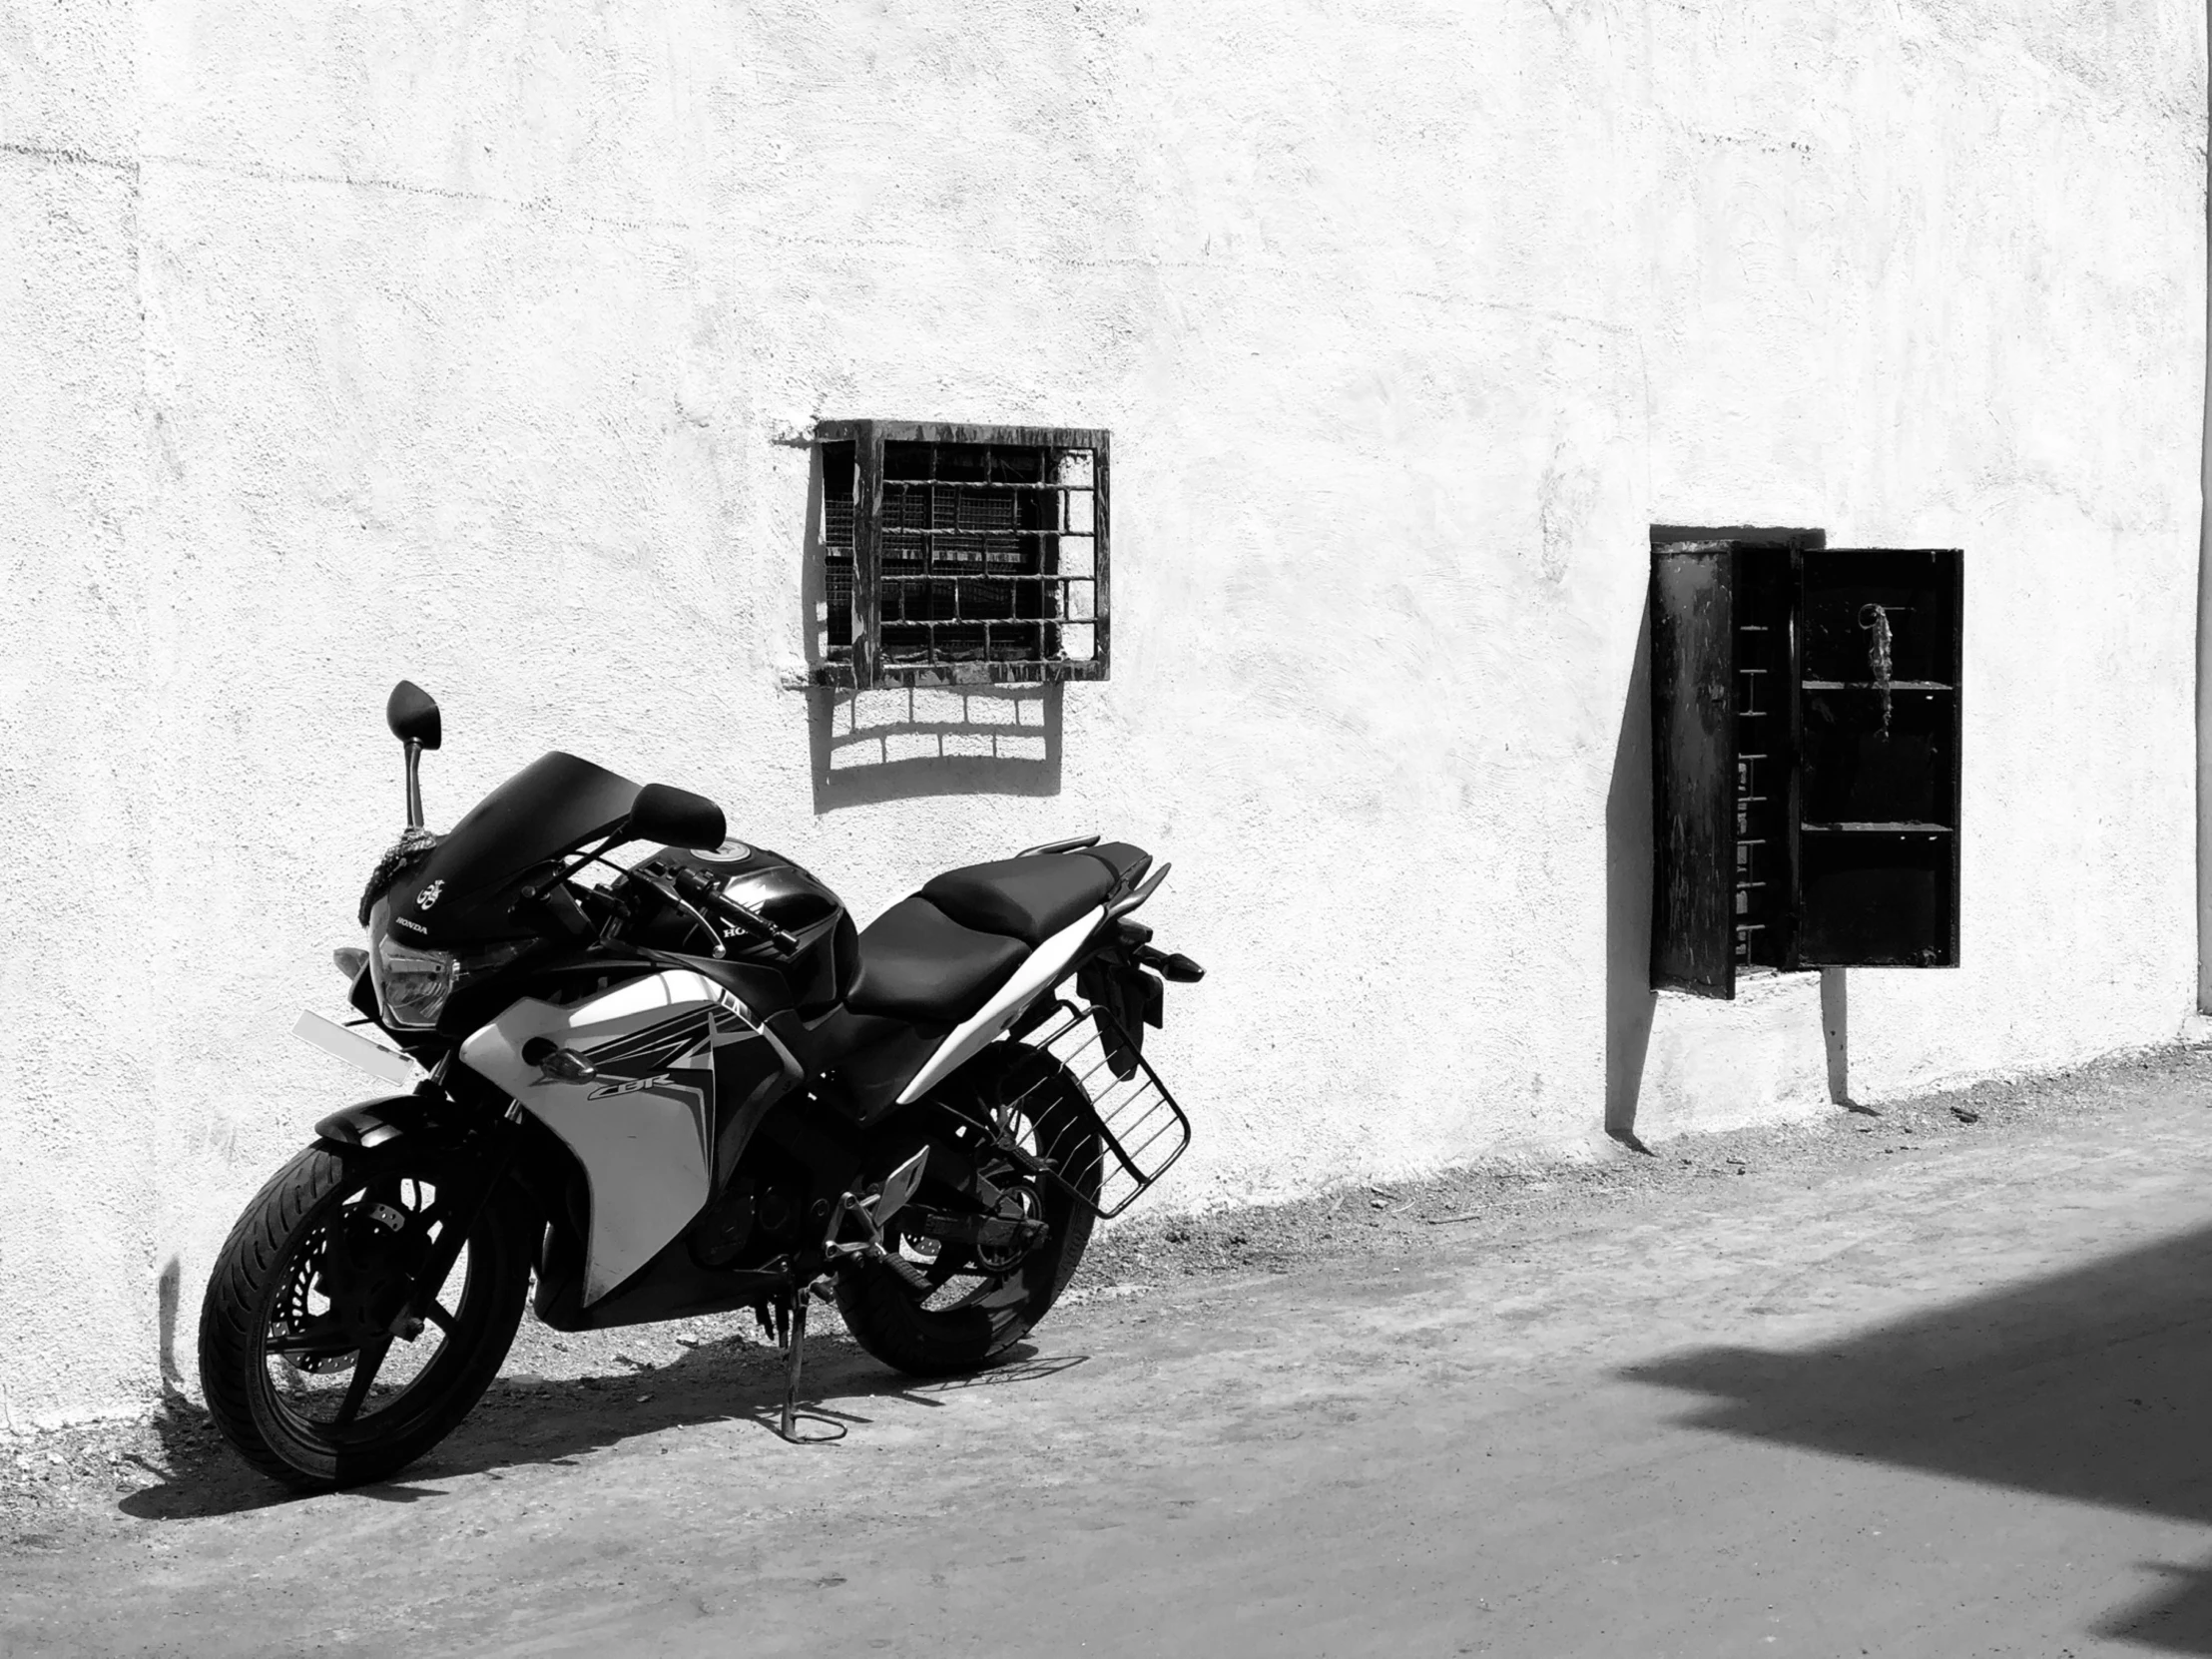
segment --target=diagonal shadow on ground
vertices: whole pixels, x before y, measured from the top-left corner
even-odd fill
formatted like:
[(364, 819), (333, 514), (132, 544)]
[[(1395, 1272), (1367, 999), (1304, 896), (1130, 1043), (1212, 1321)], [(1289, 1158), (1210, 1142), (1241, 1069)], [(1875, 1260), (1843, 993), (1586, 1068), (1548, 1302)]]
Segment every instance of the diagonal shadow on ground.
[[(424, 1482), (525, 1464), (560, 1462), (639, 1436), (708, 1421), (747, 1421), (773, 1435), (784, 1396), (784, 1364), (780, 1353), (739, 1339), (702, 1345), (664, 1366), (638, 1366), (619, 1375), (517, 1385), (503, 1379), (451, 1436), (392, 1481), (352, 1488), (355, 1496), (408, 1503), (444, 1495)], [(1016, 1344), (988, 1368), (953, 1378), (917, 1379), (890, 1372), (846, 1341), (832, 1338), (809, 1344), (798, 1434), (802, 1440), (829, 1441), (871, 1420), (854, 1405), (884, 1397), (932, 1407), (959, 1390), (1037, 1383), (1085, 1362), (1087, 1355), (1042, 1356), (1029, 1344)], [(170, 1453), (164, 1478), (123, 1498), (118, 1508), (137, 1519), (197, 1518), (300, 1500), (300, 1495), (260, 1474), (220, 1443), (204, 1409), (178, 1396), (168, 1400), (158, 1426)]]
[[(2057, 1275), (1881, 1326), (1825, 1347), (1788, 1353), (1716, 1347), (1623, 1369), (1628, 1379), (1717, 1396), (1688, 1425), (2196, 1522), (2212, 1523), (2212, 1405), (2204, 1386), (2212, 1368), (2212, 1230), (2203, 1228)], [(2094, 1633), (2172, 1652), (2212, 1656), (2212, 1565), (2145, 1564), (2175, 1580), (2170, 1589), (2107, 1618)]]

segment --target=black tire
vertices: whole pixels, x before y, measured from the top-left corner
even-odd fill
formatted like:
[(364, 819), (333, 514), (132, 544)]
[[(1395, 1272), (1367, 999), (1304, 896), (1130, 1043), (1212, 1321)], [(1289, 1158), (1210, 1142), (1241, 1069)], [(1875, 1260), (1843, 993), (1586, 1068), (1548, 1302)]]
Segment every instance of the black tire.
[[(201, 1382), (210, 1414), (233, 1445), (258, 1469), (300, 1489), (321, 1490), (384, 1479), (432, 1448), (465, 1416), (496, 1375), (517, 1330), (528, 1292), (534, 1229), (523, 1196), (505, 1182), (477, 1214), (457, 1261), (436, 1292), (432, 1319), (403, 1344), (381, 1334), (401, 1310), (440, 1227), (438, 1193), (465, 1204), (480, 1178), (456, 1154), (403, 1136), (371, 1150), (318, 1143), (293, 1157), (250, 1203), (219, 1254), (203, 1305), (199, 1345)], [(374, 1361), (362, 1378), (362, 1357), (373, 1351)]]
[[(1094, 1213), (1056, 1182), (1029, 1177), (959, 1120), (994, 1108), (1024, 1121), (1031, 1148), (1045, 1147), (1087, 1197), (1096, 1197), (1099, 1149), (1094, 1117), (1077, 1081), (1049, 1055), (1024, 1045), (996, 1043), (958, 1076), (960, 1117), (932, 1108), (929, 1134), (957, 1141), (1000, 1188), (1020, 1193), (1047, 1224), (1044, 1240), (1014, 1262), (948, 1259), (949, 1245), (923, 1256), (929, 1245), (903, 1232), (894, 1216), (884, 1241), (937, 1284), (924, 1293), (880, 1262), (859, 1265), (839, 1275), (835, 1300), (845, 1326), (862, 1350), (897, 1371), (917, 1376), (948, 1376), (977, 1370), (1025, 1336), (1051, 1309), (1076, 1272), (1094, 1226)], [(915, 1204), (956, 1210), (965, 1201), (929, 1180), (926, 1171)]]

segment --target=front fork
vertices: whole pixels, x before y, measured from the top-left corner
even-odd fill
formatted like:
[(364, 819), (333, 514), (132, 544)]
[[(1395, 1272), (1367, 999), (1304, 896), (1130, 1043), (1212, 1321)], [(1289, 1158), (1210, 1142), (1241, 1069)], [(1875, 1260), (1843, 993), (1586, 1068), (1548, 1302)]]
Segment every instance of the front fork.
[(410, 1341), (422, 1331), (428, 1306), (452, 1270), (460, 1252), (500, 1186), (514, 1170), (520, 1149), (520, 1107), (510, 1103), (478, 1166), (479, 1174), (472, 1191), (464, 1194), (457, 1209), (435, 1241), (407, 1301), (392, 1323), (389, 1335)]

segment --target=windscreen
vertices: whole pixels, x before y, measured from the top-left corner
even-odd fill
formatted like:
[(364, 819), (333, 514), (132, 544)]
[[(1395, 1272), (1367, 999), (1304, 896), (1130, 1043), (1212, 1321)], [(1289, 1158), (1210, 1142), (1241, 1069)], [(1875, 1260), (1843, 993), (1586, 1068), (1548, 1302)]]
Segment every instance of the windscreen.
[(459, 820), (422, 864), (410, 872), (405, 885), (416, 891), (436, 881), (460, 900), (489, 892), (527, 869), (613, 830), (628, 818), (641, 786), (590, 763), (561, 752), (552, 751), (491, 792)]

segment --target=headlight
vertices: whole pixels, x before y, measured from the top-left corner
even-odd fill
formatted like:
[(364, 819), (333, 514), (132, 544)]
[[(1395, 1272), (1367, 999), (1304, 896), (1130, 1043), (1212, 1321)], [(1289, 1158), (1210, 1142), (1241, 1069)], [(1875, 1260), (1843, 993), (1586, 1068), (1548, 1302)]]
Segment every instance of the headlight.
[(464, 955), (401, 941), (386, 930), (386, 902), (378, 900), (370, 920), (372, 948), (369, 957), (372, 982), (386, 1025), (419, 1030), (433, 1026), (457, 987), (512, 963), (531, 947), (531, 941), (497, 945)]
[(370, 962), (378, 1003), (389, 1025), (418, 1028), (432, 1026), (451, 993), (457, 979), (457, 958), (453, 953), (404, 944), (387, 933), (377, 936)]

